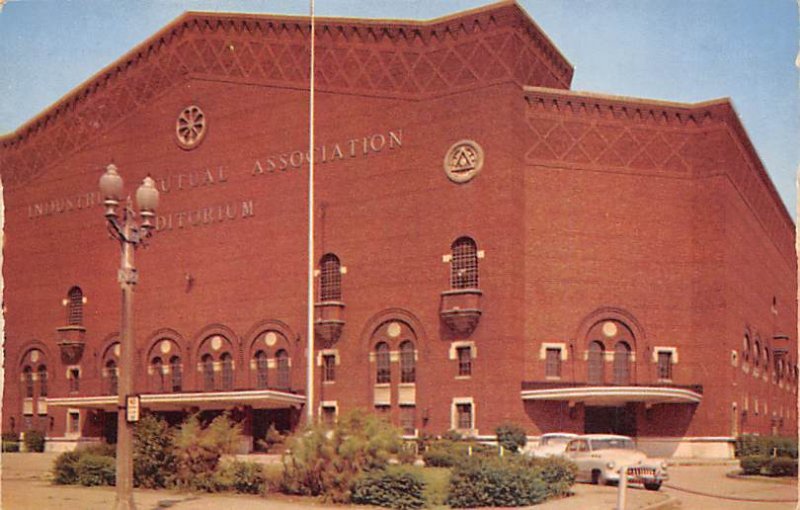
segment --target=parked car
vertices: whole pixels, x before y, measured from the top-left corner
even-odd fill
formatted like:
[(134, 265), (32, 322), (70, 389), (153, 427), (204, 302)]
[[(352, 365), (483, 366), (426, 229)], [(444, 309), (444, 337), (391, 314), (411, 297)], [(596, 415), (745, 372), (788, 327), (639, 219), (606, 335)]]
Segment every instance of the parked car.
[(563, 455), (569, 441), (580, 436), (578, 434), (557, 432), (559, 433), (546, 433), (541, 436), (537, 446), (532, 448), (525, 453), (534, 457), (546, 457)]
[(647, 458), (646, 454), (636, 449), (634, 442), (630, 437), (617, 435), (591, 434), (577, 437), (568, 443), (564, 455), (578, 466), (577, 480), (603, 484), (618, 482), (620, 478), (620, 470), (622, 466), (628, 466), (628, 483), (642, 483), (647, 490), (658, 490), (663, 482), (669, 478), (666, 469), (666, 463)]

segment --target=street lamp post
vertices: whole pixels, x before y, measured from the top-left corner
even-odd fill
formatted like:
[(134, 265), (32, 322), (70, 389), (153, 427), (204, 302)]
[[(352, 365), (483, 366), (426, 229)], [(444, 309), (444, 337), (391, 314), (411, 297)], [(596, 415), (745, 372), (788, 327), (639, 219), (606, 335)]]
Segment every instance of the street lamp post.
[(109, 235), (119, 241), (121, 249), (121, 264), (118, 273), (118, 278), (122, 291), (122, 303), (119, 374), (118, 383), (118, 420), (116, 474), (116, 510), (135, 510), (132, 490), (133, 486), (133, 424), (128, 422), (126, 414), (126, 401), (128, 396), (133, 394), (134, 350), (135, 346), (133, 330), (133, 304), (134, 288), (137, 282), (137, 272), (134, 266), (134, 252), (136, 248), (145, 244), (146, 239), (151, 236), (155, 226), (153, 221), (160, 196), (151, 177), (146, 177), (136, 192), (136, 198), (142, 223), (137, 225), (136, 216), (131, 199), (127, 198), (120, 220), (117, 209), (123, 190), (123, 181), (117, 172), (116, 165), (109, 164), (99, 182), (100, 190), (104, 197), (105, 213)]

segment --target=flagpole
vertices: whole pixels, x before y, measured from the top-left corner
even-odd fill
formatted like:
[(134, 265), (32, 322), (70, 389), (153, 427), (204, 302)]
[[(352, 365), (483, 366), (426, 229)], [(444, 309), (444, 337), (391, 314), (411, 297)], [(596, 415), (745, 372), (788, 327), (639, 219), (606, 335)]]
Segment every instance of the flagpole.
[(310, 85), (309, 108), (309, 148), (308, 199), (308, 276), (307, 341), (306, 408), (307, 426), (314, 425), (314, 355), (315, 351), (314, 326), (314, 269), (315, 265), (314, 254), (314, 109), (315, 87), (315, 31), (314, 0), (310, 0), (310, 19), (311, 23), (310, 46)]

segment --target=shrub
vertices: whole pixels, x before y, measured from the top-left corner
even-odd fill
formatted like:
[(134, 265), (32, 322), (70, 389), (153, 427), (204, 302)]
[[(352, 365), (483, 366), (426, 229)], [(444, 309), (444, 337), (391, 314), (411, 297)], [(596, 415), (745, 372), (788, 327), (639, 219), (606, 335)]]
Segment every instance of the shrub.
[(214, 475), (222, 455), (233, 452), (241, 437), (241, 426), (232, 422), (226, 413), (217, 417), (206, 428), (202, 427), (196, 414), (191, 416), (181, 425), (175, 436), (174, 441), (176, 465), (174, 469), (174, 480), (177, 486), (210, 492), (218, 491)]
[(134, 484), (139, 487), (152, 488), (166, 488), (174, 472), (176, 459), (174, 453), (173, 436), (166, 421), (151, 415), (143, 416), (134, 429), (134, 444), (133, 448), (134, 466)]
[(20, 448), (20, 444), (18, 440), (10, 440), (2, 439), (2, 452), (9, 452), (7, 453), (15, 452), (19, 452)]
[(450, 482), (450, 487), (447, 504), (453, 507), (463, 508), (501, 506), (524, 506), (537, 504), (546, 499), (550, 492), (547, 484), (536, 471), (531, 469), (525, 461), (516, 457), (496, 458), (474, 457), (454, 469)]
[(422, 481), (416, 476), (408, 472), (394, 470), (396, 471), (379, 471), (370, 473), (355, 480), (352, 491), (352, 502), (356, 504), (371, 505), (404, 510), (421, 508), (426, 505), (423, 493), (425, 487)]
[(274, 424), (271, 424), (267, 431), (264, 440), (258, 439), (256, 443), (267, 452), (274, 452), (281, 451), (286, 440), (286, 436), (277, 430)]
[(76, 464), (77, 482), (84, 486), (115, 485), (115, 473), (116, 469), (115, 460), (110, 457), (88, 454), (81, 454)]
[(78, 483), (77, 468), (77, 464), (82, 455), (82, 451), (69, 451), (61, 454), (55, 459), (53, 470), (53, 476), (55, 484), (74, 484)]
[(770, 459), (767, 455), (749, 455), (740, 458), (740, 464), (744, 475), (756, 475), (761, 474), (763, 468), (766, 466)]
[(548, 486), (549, 495), (554, 496), (561, 496), (568, 495), (573, 484), (574, 485), (577, 473), (577, 465), (567, 459), (560, 457), (547, 457), (545, 458), (532, 458), (527, 461), (538, 475)]
[(787, 457), (775, 457), (770, 459), (766, 466), (765, 472), (769, 476), (775, 476), (796, 477), (798, 473), (798, 460)]
[(361, 472), (384, 468), (392, 456), (397, 454), (402, 444), (398, 430), (376, 416), (366, 414), (362, 411), (354, 411), (343, 416), (332, 429), (319, 425), (300, 433), (288, 441), (289, 451), (284, 457), (284, 473), (281, 489), (287, 493), (320, 496), (327, 500), (339, 503), (349, 502), (353, 482)]
[(253, 494), (261, 494), (266, 492), (267, 487), (266, 485), (267, 481), (263, 466), (261, 464), (248, 462), (233, 461), (224, 465), (217, 473), (215, 478), (217, 490), (232, 490), (238, 493)]
[(32, 452), (44, 452), (45, 438), (43, 433), (37, 430), (30, 430), (25, 433), (24, 442), (27, 451)]
[(774, 452), (775, 456), (783, 457), (798, 458), (798, 443), (797, 438), (793, 437), (763, 436), (749, 435), (743, 435), (738, 437), (735, 444), (735, 453), (737, 458), (758, 455), (763, 455), (772, 456)]
[(468, 444), (461, 442), (456, 442), (448, 440), (433, 441), (428, 445), (428, 449), (423, 454), (423, 459), (426, 465), (432, 467), (452, 467), (466, 460), (468, 456)]
[(512, 423), (504, 423), (497, 427), (495, 430), (497, 437), (498, 444), (508, 451), (516, 452), (524, 448), (527, 442), (527, 436), (524, 429), (517, 425)]

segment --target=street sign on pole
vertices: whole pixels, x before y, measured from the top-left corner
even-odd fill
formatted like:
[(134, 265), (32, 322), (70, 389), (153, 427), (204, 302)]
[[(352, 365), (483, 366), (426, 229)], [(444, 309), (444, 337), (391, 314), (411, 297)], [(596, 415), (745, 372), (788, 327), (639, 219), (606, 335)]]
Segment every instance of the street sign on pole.
[(126, 398), (126, 422), (131, 423), (138, 422), (140, 417), (140, 395), (128, 395)]

